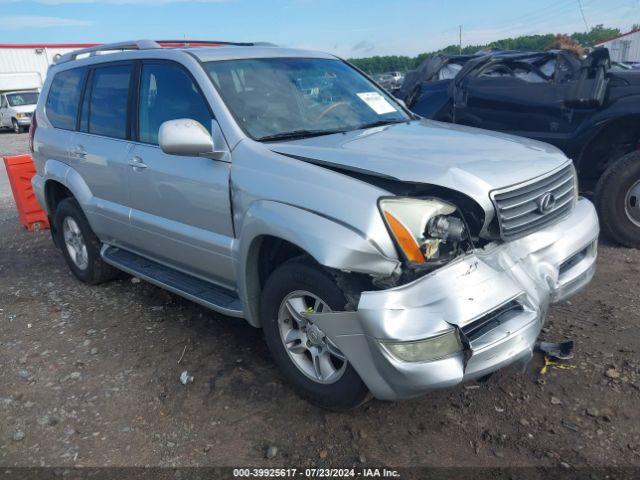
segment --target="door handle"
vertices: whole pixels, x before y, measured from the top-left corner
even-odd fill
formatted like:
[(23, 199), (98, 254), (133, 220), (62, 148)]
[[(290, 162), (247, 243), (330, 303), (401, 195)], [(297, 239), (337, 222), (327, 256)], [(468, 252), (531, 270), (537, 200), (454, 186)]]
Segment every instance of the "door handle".
[(85, 158), (87, 154), (87, 153), (83, 146), (81, 145), (77, 145), (73, 151), (73, 155), (79, 158)]
[(134, 170), (141, 169), (139, 170), (144, 169), (148, 167), (143, 161), (140, 157), (134, 156), (128, 161), (128, 165), (132, 167)]

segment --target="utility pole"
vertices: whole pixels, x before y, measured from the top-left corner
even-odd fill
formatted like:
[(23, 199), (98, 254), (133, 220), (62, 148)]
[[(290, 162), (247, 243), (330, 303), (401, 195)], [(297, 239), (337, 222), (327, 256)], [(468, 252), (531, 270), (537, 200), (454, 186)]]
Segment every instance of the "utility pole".
[(462, 54), (462, 25), (459, 25), (459, 53)]
[(590, 29), (585, 16), (583, 7), (582, 2), (581, 0), (578, 0), (578, 4), (581, 15), (585, 25), (586, 31), (588, 33)]

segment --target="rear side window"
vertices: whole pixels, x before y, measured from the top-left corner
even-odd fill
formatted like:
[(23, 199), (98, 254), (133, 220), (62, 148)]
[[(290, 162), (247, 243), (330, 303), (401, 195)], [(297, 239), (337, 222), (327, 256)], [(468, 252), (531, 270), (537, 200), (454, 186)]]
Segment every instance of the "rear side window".
[(212, 116), (207, 105), (198, 88), (189, 75), (179, 65), (167, 64), (144, 64), (142, 70), (140, 85), (139, 116), (139, 140), (144, 143), (157, 144), (159, 128), (164, 121), (184, 118), (188, 118), (198, 121), (210, 132)]
[(88, 115), (88, 122), (82, 121), (82, 131), (86, 124), (89, 133), (121, 139), (125, 139), (127, 135), (127, 110), (129, 90), (132, 69), (132, 65), (111, 65), (111, 66), (96, 68), (91, 78), (91, 84), (87, 88), (87, 95), (89, 95), (88, 108), (83, 108), (83, 115)]
[(64, 71), (56, 74), (52, 82), (47, 99), (46, 106), (46, 113), (47, 117), (54, 127), (69, 130), (74, 130), (76, 125), (76, 120), (78, 105), (81, 93), (82, 82), (85, 70), (84, 68)]

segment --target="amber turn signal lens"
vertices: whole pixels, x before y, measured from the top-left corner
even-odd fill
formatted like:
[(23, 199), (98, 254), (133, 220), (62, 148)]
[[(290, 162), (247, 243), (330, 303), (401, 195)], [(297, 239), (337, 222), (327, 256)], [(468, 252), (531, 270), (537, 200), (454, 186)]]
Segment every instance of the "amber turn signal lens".
[(425, 259), (416, 241), (412, 235), (404, 226), (401, 222), (388, 212), (384, 212), (385, 217), (394, 235), (396, 240), (410, 262), (424, 263)]

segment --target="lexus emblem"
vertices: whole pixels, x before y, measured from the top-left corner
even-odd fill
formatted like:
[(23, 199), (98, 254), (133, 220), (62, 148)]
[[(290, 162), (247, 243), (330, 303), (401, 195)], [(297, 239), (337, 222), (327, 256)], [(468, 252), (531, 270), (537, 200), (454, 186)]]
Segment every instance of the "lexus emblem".
[(551, 211), (555, 207), (556, 201), (555, 197), (552, 192), (547, 192), (538, 198), (536, 202), (538, 207), (538, 212), (541, 214), (545, 214)]

